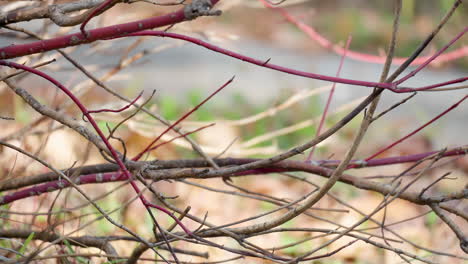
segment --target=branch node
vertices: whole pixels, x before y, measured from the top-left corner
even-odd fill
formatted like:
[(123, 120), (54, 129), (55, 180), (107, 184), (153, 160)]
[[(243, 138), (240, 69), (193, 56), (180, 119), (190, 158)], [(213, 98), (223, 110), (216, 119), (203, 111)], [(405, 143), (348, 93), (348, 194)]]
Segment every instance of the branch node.
[(218, 16), (222, 14), (222, 10), (212, 10), (212, 5), (213, 7), (211, 0), (193, 0), (193, 2), (189, 4), (184, 7), (184, 13), (185, 17), (187, 20), (191, 20), (196, 18), (200, 16)]
[(460, 246), (463, 251), (468, 254), (468, 240), (464, 240), (464, 241), (460, 243)]

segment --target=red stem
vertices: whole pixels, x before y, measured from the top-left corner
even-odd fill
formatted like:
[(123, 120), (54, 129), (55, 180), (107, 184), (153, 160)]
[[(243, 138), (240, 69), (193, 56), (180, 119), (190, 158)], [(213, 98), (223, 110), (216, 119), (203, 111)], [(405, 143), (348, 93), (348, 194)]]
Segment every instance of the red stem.
[(140, 159), (143, 155), (149, 151), (151, 151), (152, 146), (164, 135), (185, 119), (194, 112), (200, 107), (228, 85), (233, 81), (234, 77), (233, 77), (225, 83), (201, 102), (197, 105), (191, 110), (186, 113), (180, 118), (178, 120), (168, 127), (157, 137), (142, 151), (133, 158), (131, 159), (135, 161), (136, 161)]
[[(333, 83), (333, 84), (330, 91), (321, 119), (315, 135), (317, 137), (319, 136), (325, 120), (328, 112), (329, 107), (331, 103), (336, 85), (336, 83)], [(339, 77), (344, 61), (344, 59), (346, 56), (346, 51), (342, 56), (340, 60), (340, 63), (337, 72), (336, 77)], [(308, 156), (306, 160), (306, 162), (311, 160), (316, 147), (316, 145), (314, 145), (311, 149)], [(353, 37), (349, 36), (345, 47), (345, 51), (348, 50), (349, 46)]]
[[(78, 107), (81, 111), (87, 118), (90, 123), (103, 141), (121, 170), (125, 177), (130, 180), (131, 185), (138, 195), (142, 192), (133, 180), (132, 176), (125, 166), (115, 150), (107, 139), (87, 109), (73, 93), (59, 82), (50, 76), (42, 72), (30, 67), (12, 62), (4, 61), (0, 61), (0, 65), (2, 65), (26, 71), (32, 73), (41, 77), (47, 80), (56, 86), (66, 94)], [(143, 195), (138, 196), (146, 208), (151, 207), (155, 208), (162, 211), (172, 217), (176, 222), (188, 235), (192, 234), (180, 221), (179, 219), (166, 209), (160, 206), (154, 205), (147, 201)]]
[[(467, 81), (467, 77), (460, 78), (452, 81), (436, 84), (426, 87), (418, 88), (398, 87), (396, 83), (386, 83), (372, 82), (349, 79), (328, 76), (301, 71), (292, 69), (269, 63), (269, 59), (267, 62), (252, 58), (229, 50), (224, 49), (199, 39), (175, 33), (171, 33), (162, 31), (141, 31), (136, 33), (132, 33), (127, 35), (119, 36), (117, 37), (138, 36), (151, 36), (168, 37), (170, 38), (184, 40), (203, 47), (218, 53), (226, 55), (239, 60), (263, 67), (290, 74), (303, 77), (320, 80), (339, 83), (347, 84), (355, 86), (375, 87), (389, 90), (396, 93), (408, 93), (417, 91), (421, 91), (438, 87), (448, 83), (457, 83)], [(450, 46), (463, 36), (463, 31), (453, 39), (443, 48), (444, 50)]]
[[(410, 133), (386, 147), (374, 154), (365, 159), (365, 162), (367, 162), (398, 144), (415, 134), (434, 122), (449, 112), (454, 109), (467, 98), (468, 98), (468, 95), (465, 95), (462, 99), (458, 101), (447, 109), (426, 123)], [(354, 164), (348, 167), (350, 168), (354, 168), (358, 166), (359, 165)]]
[(424, 68), (431, 62), (443, 53), (450, 46), (458, 39), (462, 37), (467, 31), (468, 33), (468, 27), (465, 27), (465, 29), (457, 35), (457, 37), (453, 39), (452, 40), (451, 42), (436, 53), (430, 57), (416, 69), (410, 72), (409, 74), (394, 82), (397, 85), (402, 83), (415, 75)]
[[(93, 42), (97, 40), (104, 40), (131, 33), (154, 28), (176, 24), (185, 21), (184, 9), (164, 15), (136, 21), (122, 24), (99, 28), (87, 31), (85, 36), (80, 32), (46, 40), (32, 42), (32, 43), (16, 45), (10, 45), (6, 47), (0, 48), (0, 59), (8, 59), (39, 53), (43, 53), (49, 51)], [(214, 5), (220, 0), (211, 0), (212, 4)]]
[(109, 112), (118, 113), (123, 111), (127, 109), (131, 106), (142, 96), (143, 92), (143, 90), (135, 99), (125, 106), (121, 108), (116, 110), (108, 109), (90, 110), (89, 109), (88, 113), (94, 113)]
[(234, 58), (243, 61), (259, 66), (290, 74), (304, 77), (314, 79), (332, 82), (347, 84), (356, 86), (375, 87), (397, 91), (396, 86), (391, 83), (387, 83), (371, 82), (349, 79), (335, 77), (296, 70), (269, 63), (269, 61), (259, 60), (225, 49), (196, 38), (175, 33), (171, 33), (163, 31), (141, 31), (139, 32), (133, 33), (117, 37), (138, 36), (157, 36), (183, 40), (203, 47), (218, 53), (220, 53)]
[(215, 125), (215, 123), (211, 123), (213, 124), (209, 124), (196, 129), (183, 134), (179, 135), (178, 136), (171, 139), (171, 140), (160, 143), (153, 147), (148, 150), (148, 152), (153, 151), (162, 146), (163, 145), (167, 144), (179, 138), (181, 138), (197, 132), (211, 126)]
[[(0, 196), (0, 206), (22, 199), (65, 188), (71, 186), (66, 180), (57, 180), (54, 181), (36, 185), (4, 196)], [(351, 161), (359, 168), (366, 167), (381, 166), (411, 162), (415, 162), (437, 153), (441, 151), (434, 151), (404, 156), (400, 156), (378, 159), (370, 160), (364, 164), (362, 161), (356, 160)], [(92, 174), (83, 175), (75, 179), (75, 183), (79, 185), (82, 184), (86, 184), (114, 182), (127, 180), (120, 171), (116, 172), (112, 172)], [(337, 165), (342, 161), (336, 160), (322, 160), (320, 161), (314, 161), (309, 166), (324, 166)], [(442, 155), (444, 157), (464, 155), (468, 153), (466, 149), (460, 148), (444, 152)], [(264, 168), (263, 173), (284, 172), (282, 169), (278, 169)], [(236, 175), (247, 175), (250, 173), (254, 172), (258, 173), (259, 169), (236, 173)], [(257, 161), (253, 159), (245, 159), (245, 163)]]
[[(259, 0), (267, 7), (278, 12), (288, 21), (304, 32), (309, 38), (316, 42), (325, 49), (330, 49), (338, 55), (343, 55), (345, 52), (349, 58), (370, 63), (384, 64), (387, 56), (379, 56), (373, 55), (352, 51), (347, 51), (340, 46), (334, 44), (321, 35), (312, 27), (298, 20), (283, 8), (273, 6), (265, 0)], [(464, 46), (458, 49), (437, 57), (435, 62), (440, 63), (447, 62), (464, 57), (468, 56), (468, 46)], [(415, 59), (410, 65), (420, 65), (426, 62), (431, 56), (425, 56)], [(393, 65), (401, 65), (409, 58), (401, 57), (397, 57), (391, 60)]]
[(97, 14), (114, 0), (107, 0), (102, 3), (89, 14), (81, 25), (80, 28), (81, 33), (86, 37), (86, 34), (85, 27), (90, 20)]

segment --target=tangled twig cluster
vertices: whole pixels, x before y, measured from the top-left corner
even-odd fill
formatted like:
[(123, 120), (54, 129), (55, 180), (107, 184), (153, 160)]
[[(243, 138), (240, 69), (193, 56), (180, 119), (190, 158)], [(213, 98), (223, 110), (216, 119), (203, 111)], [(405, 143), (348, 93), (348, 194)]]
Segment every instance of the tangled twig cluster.
[[(468, 254), (468, 239), (462, 227), (468, 222), (466, 210), (460, 204), (468, 195), (468, 188), (464, 185), (457, 190), (440, 194), (430, 191), (438, 182), (447, 179), (447, 173), (425, 185), (419, 184), (422, 178), (450, 157), (460, 157), (468, 153), (466, 145), (410, 155), (378, 158), (382, 154), (458, 107), (468, 96), (463, 96), (438, 115), (401, 138), (363, 159), (354, 158), (358, 149), (366, 139), (368, 129), (389, 112), (410, 100), (417, 93), (441, 90), (467, 88), (448, 86), (467, 82), (466, 76), (420, 87), (407, 87), (402, 84), (445, 54), (448, 49), (465, 36), (468, 28), (463, 29), (441, 49), (429, 56), (421, 58), (421, 53), (440, 31), (463, 1), (457, 0), (438, 25), (416, 49), (410, 57), (398, 59), (398, 69), (390, 73), (397, 42), (402, 1), (396, 0), (392, 34), (380, 80), (372, 82), (338, 77), (306, 72), (275, 64), (269, 60), (260, 60), (217, 46), (199, 38), (176, 32), (178, 23), (193, 23), (201, 17), (222, 15), (216, 6), (219, 0), (201, 0), (169, 2), (104, 0), (79, 0), (50, 5), (23, 4), (2, 6), (1, 24), (8, 33), (35, 38), (32, 42), (0, 47), (0, 64), (3, 70), (1, 77), (4, 84), (40, 115), (29, 124), (0, 140), (2, 146), (27, 156), (48, 170), (44, 173), (24, 176), (24, 171), (11, 170), (1, 177), (0, 188), (1, 222), (0, 237), (12, 241), (23, 241), (21, 246), (0, 244), (1, 260), (7, 263), (39, 261), (48, 258), (81, 260), (102, 257), (110, 261), (132, 263), (145, 260), (144, 253), (150, 249), (160, 261), (182, 263), (187, 261), (185, 256), (208, 258), (210, 248), (224, 253), (226, 258), (216, 263), (248, 258), (281, 263), (296, 263), (330, 257), (360, 241), (396, 254), (402, 261), (418, 260), (425, 263), (438, 262), (397, 245), (405, 244), (438, 257), (445, 257), (452, 260), (467, 260), (465, 256), (429, 248), (407, 239), (391, 228), (400, 222), (390, 223), (375, 217), (397, 200), (404, 200), (422, 209), (415, 219), (433, 212), (451, 231), (451, 235), (456, 237), (462, 251)], [(141, 102), (142, 93), (132, 100), (113, 90), (105, 81), (145, 56), (149, 51), (131, 53), (143, 38), (148, 36), (181, 40), (239, 60), (282, 73), (331, 82), (373, 88), (372, 92), (325, 131), (321, 131), (329, 105), (323, 114), (317, 134), (305, 143), (267, 158), (221, 158), (209, 156), (189, 135), (213, 125), (209, 124), (187, 132), (182, 125), (187, 118), (235, 80), (230, 79), (174, 122), (169, 122), (147, 105), (154, 93), (145, 101)], [(191, 206), (181, 207), (176, 197), (167, 197), (164, 190), (155, 186), (163, 182), (199, 188), (225, 196), (231, 195), (243, 200), (264, 202), (274, 207), (265, 211), (239, 212), (240, 217), (221, 223), (193, 212)], [(79, 134), (90, 150), (97, 150), (106, 163), (85, 166), (88, 152), (77, 165), (62, 171), (41, 155), (11, 143), (33, 134), (49, 134), (54, 130), (67, 129)], [(70, 49), (87, 44), (132, 38), (139, 39), (125, 51), (117, 65), (100, 77), (70, 57)], [(150, 2), (158, 6), (176, 6), (178, 10), (141, 20), (92, 29), (87, 24), (118, 4), (132, 4), (137, 2)], [(161, 123), (165, 128), (134, 156), (129, 158), (129, 144), (117, 135), (120, 127), (135, 121), (136, 117), (144, 114)], [(345, 154), (338, 160), (312, 160), (313, 147), (337, 133), (364, 111), (363, 118)], [(245, 187), (236, 180), (243, 178), (259, 178), (273, 173), (306, 187), (307, 192), (294, 199), (283, 198), (278, 194), (268, 194)], [(56, 199), (69, 189), (77, 190), (85, 205), (54, 212), (57, 199), (47, 202), (48, 212), (16, 212), (8, 206), (56, 193)], [(40, 103), (38, 98), (22, 86), (21, 80), (28, 75), (44, 79), (64, 93), (69, 98), (58, 105)], [(382, 195), (381, 202), (370, 212), (355, 207), (331, 191), (339, 182), (354, 188)], [(122, 223), (112, 214), (128, 209), (134, 200), (140, 200), (152, 225), (152, 233), (138, 232)], [(200, 159), (143, 160), (175, 139), (187, 141)], [(57, 57), (65, 59), (88, 78), (82, 84), (70, 88), (44, 69), (55, 66)], [(51, 37), (46, 32), (36, 33), (10, 24), (14, 23), (48, 18), (58, 27), (80, 26), (79, 32)], [(126, 102), (123, 107), (88, 110), (83, 94), (96, 86), (120, 101)], [(97, 202), (128, 185), (132, 187), (135, 194), (110, 212)], [(256, 242), (256, 238), (300, 232), (308, 235), (304, 239), (271, 248), (265, 244)], [(388, 179), (376, 180), (379, 175), (364, 177), (358, 174), (364, 169), (395, 164), (410, 164)], [(260, 0), (266, 6), (277, 11), (309, 36), (325, 43), (321, 36), (279, 6), (283, 1), (276, 3)], [(412, 94), (408, 98), (377, 114), (377, 107), (384, 91)], [(120, 230), (119, 235), (93, 236), (89, 226), (103, 218)], [(121, 113), (133, 111), (106, 132), (96, 116), (103, 113)], [(283, 110), (308, 96), (300, 96), (239, 123), (254, 122)], [(92, 206), (99, 216), (78, 225), (70, 231), (66, 228), (66, 223), (89, 216), (79, 213), (79, 208)], [(84, 185), (100, 186), (111, 182), (124, 184), (96, 199)], [(301, 217), (322, 221), (327, 227), (284, 226)], [(346, 225), (333, 220), (333, 214), (351, 212), (359, 214), (359, 220)], [(296, 254), (288, 254), (287, 249), (317, 238), (324, 240)], [(130, 255), (124, 256), (113, 245), (121, 241), (136, 244)], [(345, 209), (318, 208), (326, 198), (340, 205)], [(30, 225), (19, 226), (14, 224), (17, 215), (27, 215)], [(351, 38), (345, 47), (329, 47), (346, 59)], [(75, 253), (72, 248), (99, 248), (99, 253)], [(35, 222), (38, 215), (47, 216), (46, 227), (36, 227)], [(399, 76), (414, 62), (419, 66), (405, 76)], [(312, 149), (306, 160), (291, 159)], [(27, 251), (27, 245), (32, 241), (46, 241)], [(318, 185), (310, 179), (318, 175), (325, 180)], [(211, 179), (222, 179), (222, 185), (210, 186)], [(365, 56), (350, 52), (355, 58), (370, 58)], [(457, 54), (465, 57), (466, 45)], [(70, 108), (72, 104), (79, 108), (79, 115)], [(363, 223), (373, 223), (372, 227), (362, 228)], [(169, 216), (171, 223), (162, 219), (164, 215)], [(59, 214), (65, 214), (67, 219), (60, 219)], [(329, 215), (317, 214), (319, 209)], [(5, 118), (4, 122), (11, 122), (12, 118)], [(189, 202), (201, 197), (190, 197)], [(163, 214), (156, 215), (153, 209)], [(171, 134), (173, 139), (165, 140)]]

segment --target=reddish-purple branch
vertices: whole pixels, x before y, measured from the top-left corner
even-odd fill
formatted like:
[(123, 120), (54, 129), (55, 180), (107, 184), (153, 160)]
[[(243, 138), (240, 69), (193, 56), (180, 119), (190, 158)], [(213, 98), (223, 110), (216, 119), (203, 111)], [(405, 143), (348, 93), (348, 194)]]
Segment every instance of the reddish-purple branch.
[[(284, 18), (306, 34), (309, 38), (316, 42), (325, 49), (329, 49), (339, 55), (346, 53), (349, 58), (370, 63), (376, 63), (383, 64), (386, 60), (386, 56), (378, 56), (354, 51), (346, 50), (340, 46), (334, 44), (323, 36), (318, 33), (314, 28), (302, 22), (290, 14), (286, 9), (272, 5), (266, 0), (259, 0), (267, 7), (279, 12)], [(447, 62), (468, 56), (468, 46), (464, 46), (460, 48), (437, 57), (437, 63)], [(410, 65), (419, 65), (425, 63), (430, 56), (416, 58)], [(397, 65), (403, 64), (408, 58), (400, 57), (392, 58), (392, 64)]]
[(93, 10), (86, 18), (81, 25), (80, 28), (81, 33), (86, 37), (86, 34), (85, 27), (90, 20), (97, 14), (107, 6), (110, 5), (113, 0), (106, 0)]
[(153, 151), (160, 147), (173, 141), (179, 138), (185, 137), (189, 135), (197, 132), (211, 126), (215, 125), (215, 123), (211, 123), (213, 124), (209, 124), (196, 129), (179, 135), (178, 136), (173, 138), (170, 140), (162, 142), (151, 148), (147, 151)]
[[(435, 117), (418, 128), (405, 136), (386, 147), (374, 154), (365, 159), (366, 163), (379, 155), (384, 152), (398, 144), (415, 134), (434, 122), (438, 119), (445, 115), (449, 112), (454, 109), (467, 98), (468, 98), (468, 95), (465, 95), (462, 99), (458, 101), (447, 109)], [(358, 165), (351, 165), (350, 168), (354, 168)]]
[(444, 47), (434, 54), (418, 67), (407, 75), (394, 82), (397, 85), (402, 83), (415, 75), (424, 68), (431, 62), (439, 56), (451, 46), (456, 40), (460, 38), (467, 32), (468, 32), (468, 27), (464, 27), (466, 28), (461, 32), (453, 39), (449, 42), (449, 44)]
[[(427, 90), (427, 87), (420, 88), (398, 87), (396, 83), (384, 83), (363, 81), (329, 76), (296, 70), (269, 63), (269, 59), (266, 63), (265, 61), (256, 59), (228, 50), (222, 48), (199, 39), (175, 33), (171, 33), (163, 31), (152, 31), (146, 30), (118, 37), (137, 36), (153, 36), (166, 37), (183, 40), (203, 47), (218, 53), (226, 55), (239, 60), (263, 67), (290, 74), (303, 77), (320, 80), (339, 83), (347, 84), (355, 86), (376, 87), (389, 90), (396, 93), (406, 93)], [(443, 49), (445, 50), (462, 37), (464, 32), (462, 32), (449, 42)], [(450, 83), (457, 83), (466, 81), (468, 78), (464, 77), (456, 80), (450, 81)], [(444, 84), (449, 82), (444, 82), (436, 85), (432, 85), (431, 88), (441, 87)]]
[[(71, 183), (63, 179), (38, 185), (8, 194), (0, 198), (0, 205), (8, 204), (17, 200), (23, 199), (28, 197), (37, 196), (41, 194), (69, 187), (71, 186)], [(86, 175), (81, 176), (76, 178), (74, 182), (78, 185), (83, 184), (99, 183), (110, 182), (122, 181), (127, 180), (123, 173), (117, 172), (110, 172), (108, 173), (102, 173)]]
[[(106, 146), (114, 159), (118, 165), (125, 177), (130, 180), (130, 183), (136, 193), (140, 194), (141, 192), (138, 186), (133, 180), (131, 173), (127, 169), (123, 162), (118, 155), (116, 151), (107, 139), (103, 132), (99, 127), (96, 122), (87, 109), (81, 102), (70, 90), (65, 87), (59, 82), (50, 76), (40, 71), (30, 67), (20, 64), (12, 62), (4, 61), (0, 61), (0, 65), (2, 65), (26, 71), (32, 73), (41, 77), (47, 80), (53, 84), (65, 93), (78, 107), (81, 111), (87, 118), (90, 123), (103, 141)], [(176, 222), (189, 236), (193, 234), (181, 223), (179, 219), (166, 209), (160, 206), (151, 203), (142, 195), (138, 196), (146, 208), (151, 207), (155, 208), (162, 211), (172, 217)]]
[[(387, 157), (388, 158), (373, 159), (368, 161), (358, 160), (352, 160), (350, 163), (351, 166), (356, 166), (353, 168), (358, 168), (373, 167), (390, 165), (406, 163), (411, 162), (416, 162), (435, 154), (441, 152), (440, 150), (438, 151), (434, 151), (403, 156)], [(445, 157), (464, 155), (468, 154), (468, 150), (463, 148), (457, 148), (443, 153), (442, 156)], [(310, 163), (320, 166), (338, 166), (341, 162), (341, 160), (320, 160), (318, 161), (313, 161)]]
[[(4, 196), (0, 196), (0, 206), (11, 203), (15, 201), (53, 191), (71, 186), (71, 184), (64, 180), (56, 180), (26, 188), (22, 190), (13, 192)], [(441, 151), (434, 151), (430, 152), (422, 153), (412, 155), (391, 157), (371, 160), (365, 163), (359, 160), (354, 160), (350, 163), (356, 165), (356, 168), (380, 166), (390, 165), (411, 162), (415, 162), (440, 152)], [(100, 173), (83, 175), (76, 178), (74, 182), (78, 185), (83, 184), (103, 183), (112, 182), (124, 181), (128, 179), (119, 171), (114, 172)], [(276, 168), (265, 168), (263, 169), (250, 170), (234, 174), (237, 176), (253, 174), (266, 173), (284, 172), (286, 169)], [(337, 165), (342, 161), (336, 160), (323, 160), (319, 161), (313, 161), (312, 164), (305, 164), (305, 166), (311, 166), (309, 170), (317, 166), (333, 166)], [(442, 153), (442, 157), (446, 157), (464, 155), (468, 154), (467, 148), (456, 148)], [(258, 159), (238, 159), (242, 162), (234, 162), (233, 164), (238, 165), (256, 161)], [(229, 159), (233, 161), (237, 159)], [(216, 162), (220, 162), (220, 160), (216, 160)]]
[(347, 84), (356, 86), (375, 87), (396, 91), (396, 86), (391, 83), (384, 83), (363, 81), (329, 76), (302, 71), (289, 68), (269, 63), (269, 61), (255, 59), (217, 46), (209, 43), (205, 41), (184, 35), (162, 31), (152, 31), (146, 30), (119, 37), (134, 36), (157, 36), (183, 40), (203, 47), (218, 53), (224, 54), (233, 58), (253, 64), (259, 66), (294, 75), (314, 79), (332, 82)]
[[(328, 110), (331, 103), (336, 85), (336, 83), (333, 83), (322, 115), (319, 125), (316, 132), (316, 137), (319, 136), (324, 123), (327, 116)], [(344, 59), (346, 56), (346, 51), (342, 56), (340, 60), (340, 63), (337, 72), (336, 77), (339, 77), (344, 61)], [(316, 147), (315, 144), (311, 149), (308, 156), (306, 160), (306, 162), (311, 160)], [(345, 51), (348, 50), (349, 46), (353, 37), (349, 36), (347, 42), (346, 41)]]
[(140, 159), (143, 155), (149, 151), (151, 151), (152, 146), (163, 136), (168, 132), (198, 109), (215, 95), (223, 89), (233, 81), (234, 77), (233, 77), (215, 91), (206, 98), (192, 109), (186, 113), (180, 118), (178, 120), (168, 127), (157, 137), (142, 151), (133, 158), (131, 159), (135, 161), (136, 161)]
[[(97, 40), (102, 40), (114, 38), (123, 35), (143, 30), (176, 24), (186, 20), (183, 8), (181, 10), (164, 15), (122, 24), (99, 28), (87, 31), (85, 36), (80, 32), (46, 40), (32, 42), (32, 43), (16, 45), (12, 45), (0, 48), (0, 59), (9, 59), (37, 53), (43, 53), (49, 51), (68, 47), (93, 42)], [(212, 5), (215, 5), (220, 0), (211, 0)]]
[[(233, 52), (194, 38), (178, 34), (159, 31), (141, 31), (146, 29), (170, 25), (181, 22), (185, 20), (184, 9), (162, 16), (106, 27), (87, 31), (85, 36), (81, 33), (77, 33), (51, 39), (20, 45), (13, 45), (6, 47), (0, 49), (0, 59), (6, 59), (48, 51), (91, 42), (98, 40), (112, 39), (120, 37), (135, 36), (155, 36), (168, 37), (188, 41), (219, 53), (263, 67), (303, 77), (358, 86), (373, 87), (377, 87), (390, 90), (396, 93), (404, 93), (417, 91), (418, 89), (402, 87), (397, 87), (397, 83), (384, 83), (372, 82), (341, 78), (317, 74), (296, 70), (272, 64)], [(466, 29), (444, 47), (444, 50), (450, 46), (464, 34)], [(441, 86), (442, 84), (428, 87), (419, 90), (424, 90)], [(456, 80), (460, 82), (466, 81), (466, 78)], [(211, 0), (213, 5), (220, 0)]]
[(447, 85), (453, 84), (460, 83), (464, 82), (468, 80), (468, 77), (461, 77), (463, 78), (459, 78), (452, 80), (440, 83), (434, 84), (427, 86), (420, 87), (418, 88), (412, 89), (412, 92), (424, 91), (429, 90), (440, 87), (443, 87)]
[(90, 110), (89, 109), (88, 113), (94, 113), (109, 112), (118, 113), (123, 111), (127, 109), (131, 106), (134, 105), (137, 100), (142, 96), (143, 92), (143, 90), (135, 99), (125, 106), (121, 108), (116, 110), (108, 109)]

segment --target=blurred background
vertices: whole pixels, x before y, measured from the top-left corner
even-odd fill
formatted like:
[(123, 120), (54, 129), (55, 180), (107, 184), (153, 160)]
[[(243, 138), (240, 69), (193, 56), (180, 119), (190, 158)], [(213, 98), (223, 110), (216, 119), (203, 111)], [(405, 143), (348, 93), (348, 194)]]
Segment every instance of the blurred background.
[[(313, 138), (330, 89), (329, 83), (294, 76), (245, 63), (192, 44), (170, 39), (144, 37), (105, 41), (64, 50), (97, 76), (106, 77), (106, 84), (117, 92), (134, 99), (141, 90), (147, 99), (153, 89), (157, 92), (147, 107), (173, 122), (233, 76), (235, 81), (182, 123), (189, 130), (214, 122), (215, 126), (205, 129), (193, 136), (209, 155), (225, 157), (269, 157)], [(190, 35), (221, 47), (271, 63), (299, 70), (332, 76), (336, 75), (341, 56), (320, 45), (274, 10), (263, 7), (259, 1), (228, 0), (216, 7), (224, 11), (222, 17), (205, 17), (173, 27), (170, 31)], [(393, 1), (298, 1), (290, 0), (281, 5), (292, 16), (310, 27), (333, 44), (344, 46), (348, 37), (352, 36), (350, 50), (384, 57), (391, 34), (393, 19)], [(366, 142), (358, 151), (357, 158), (364, 158), (415, 129), (446, 109), (467, 93), (465, 89), (453, 91), (419, 93), (407, 103), (387, 115), (370, 129)], [(179, 195), (176, 205), (190, 204), (198, 216), (210, 211), (210, 220), (222, 222), (247, 217), (251, 212), (271, 210), (273, 205), (262, 202), (247, 203), (240, 197), (211, 192), (183, 183), (164, 183), (156, 184), (168, 196)], [(418, 244), (453, 254), (461, 254), (455, 237), (436, 216), (413, 204), (398, 200), (387, 207), (387, 221), (395, 222), (420, 214), (419, 218), (396, 225), (397, 232)], [(405, 155), (464, 145), (468, 128), (468, 107), (466, 103), (382, 156)], [(408, 57), (434, 28), (454, 2), (443, 0), (417, 1), (404, 0), (396, 56)], [(80, 137), (67, 130), (52, 130), (46, 141), (41, 135), (18, 140), (32, 151), (41, 146), (41, 154), (60, 168), (68, 168), (86, 152)], [(91, 109), (122, 107), (113, 96), (89, 83), (86, 78), (61, 57), (50, 51), (44, 59), (56, 57), (57, 62), (43, 69), (80, 94)], [(451, 61), (431, 65), (404, 84), (410, 87), (417, 87), (464, 77), (468, 71), (468, 50), (466, 36), (448, 50), (464, 49), (465, 55)], [(256, 192), (292, 199), (310, 191), (309, 185), (273, 174), (254, 178), (236, 180), (236, 184)], [(139, 3), (118, 5), (91, 21), (88, 28), (110, 25), (163, 14), (178, 8)], [(118, 135), (126, 140), (129, 156), (136, 153), (163, 130), (164, 126), (144, 115), (138, 115), (119, 130)], [(39, 117), (10, 91), (2, 87), (0, 91), (0, 114), (15, 117), (15, 123), (3, 121), (0, 137), (8, 136)], [(358, 243), (334, 256), (330, 261), (313, 263), (399, 263), (399, 257), (362, 243)], [(331, 126), (371, 92), (370, 88), (337, 84), (326, 126)], [(317, 150), (316, 159), (342, 159), (363, 117), (359, 116), (341, 131), (321, 144)], [(466, 183), (468, 167), (467, 157), (455, 159), (432, 171), (422, 185), (450, 169), (455, 180), (440, 182), (436, 189), (441, 192), (449, 192)], [(463, 5), (422, 54), (426, 56), (440, 49), (465, 27), (468, 20), (468, 5)], [(339, 76), (357, 80), (378, 81), (383, 65), (346, 58)], [(383, 199), (379, 195), (354, 189), (338, 183), (332, 192), (365, 212), (369, 212)], [(54, 92), (47, 82), (31, 76), (21, 79), (21, 84), (43, 101), (58, 107), (66, 100), (63, 94)], [(173, 144), (165, 146), (147, 158), (169, 159), (198, 157), (184, 140), (176, 140)], [(15, 160), (15, 168), (5, 166), (5, 173), (23, 168), (24, 176), (38, 171), (40, 166), (32, 165), (25, 159), (3, 148), (1, 158), (3, 165)], [(119, 215), (126, 225), (136, 230), (150, 232), (152, 226), (138, 224), (144, 209), (134, 204)], [(46, 37), (78, 31), (77, 27), (61, 29), (39, 20), (17, 24), (28, 29), (46, 33)], [(349, 173), (362, 176), (374, 175), (391, 176), (403, 170), (407, 165), (396, 165), (383, 168), (354, 171)], [(354, 211), (348, 214), (316, 212), (318, 216), (331, 217), (342, 225), (349, 225), (361, 218)], [(274, 234), (262, 243), (275, 245), (292, 243), (303, 238), (300, 234)], [(102, 128), (115, 126), (127, 113), (96, 115)], [(378, 113), (409, 95), (385, 92)], [(287, 224), (333, 228), (322, 220), (300, 217)], [(33, 40), (2, 31), (0, 45), (27, 42)], [(317, 205), (321, 208), (346, 209), (336, 200), (326, 198)], [(107, 197), (101, 204), (111, 207), (128, 199), (129, 195)], [(284, 254), (294, 255), (311, 246), (308, 242), (284, 249)], [(99, 234), (117, 233), (114, 226), (102, 223), (94, 226)], [(104, 162), (99, 154), (92, 151), (85, 164)], [(405, 249), (425, 257), (433, 254), (405, 244)], [(211, 180), (205, 185), (228, 189), (222, 182)], [(118, 245), (118, 250), (128, 251), (132, 248), (123, 243)], [(321, 184), (324, 180), (308, 175), (314, 183)], [(447, 258), (434, 255), (434, 260), (446, 263)], [(224, 256), (213, 249), (212, 258)], [(26, 200), (14, 205), (18, 208), (25, 207)], [(68, 113), (78, 113), (74, 107), (67, 107)], [(103, 186), (89, 186), (89, 190), (100, 190)], [(451, 263), (464, 263), (460, 260), (450, 259)], [(113, 185), (104, 185), (108, 191)], [(281, 109), (273, 115), (268, 113)]]

